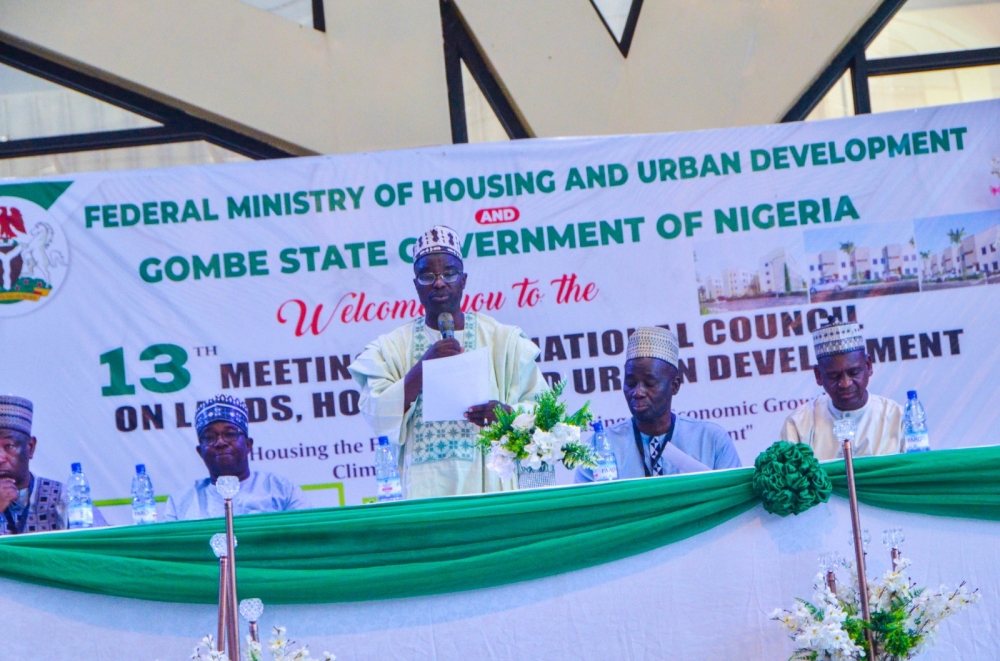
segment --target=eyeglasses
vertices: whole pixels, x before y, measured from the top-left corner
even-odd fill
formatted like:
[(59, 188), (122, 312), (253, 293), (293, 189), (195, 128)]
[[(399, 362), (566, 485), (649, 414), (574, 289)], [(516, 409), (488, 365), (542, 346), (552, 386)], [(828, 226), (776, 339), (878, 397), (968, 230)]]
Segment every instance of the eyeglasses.
[(448, 272), (443, 274), (427, 273), (423, 273), (417, 276), (416, 279), (419, 284), (426, 286), (434, 285), (439, 277), (445, 284), (452, 284), (458, 281), (463, 274), (462, 272)]
[(199, 442), (202, 447), (210, 447), (218, 443), (221, 438), (226, 444), (233, 445), (243, 436), (243, 433), (238, 431), (227, 431), (220, 434), (208, 432), (199, 437)]

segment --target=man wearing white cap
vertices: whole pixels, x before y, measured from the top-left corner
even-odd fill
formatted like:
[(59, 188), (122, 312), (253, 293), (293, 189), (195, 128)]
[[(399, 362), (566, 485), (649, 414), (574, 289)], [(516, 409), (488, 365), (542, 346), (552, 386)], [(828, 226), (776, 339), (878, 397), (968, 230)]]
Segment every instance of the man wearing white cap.
[(833, 432), (834, 422), (844, 418), (853, 418), (857, 429), (852, 453), (856, 456), (894, 454), (902, 451), (902, 438), (903, 408), (894, 401), (868, 392), (868, 382), (873, 373), (871, 357), (866, 353), (866, 344), (859, 324), (836, 322), (818, 329), (812, 334), (817, 363), (814, 373), (817, 384), (824, 388), (825, 393), (802, 405), (787, 417), (781, 432), (781, 440), (808, 443), (819, 460), (833, 459), (842, 455), (842, 445)]
[[(660, 327), (640, 327), (628, 338), (623, 393), (633, 417), (607, 428), (606, 433), (615, 457), (619, 479), (706, 471), (740, 466), (740, 460), (729, 434), (717, 424), (678, 416), (671, 411), (672, 398), (678, 393), (682, 382), (678, 369), (678, 340), (673, 332)], [(594, 476), (588, 468), (578, 468), (576, 482), (591, 482)]]
[[(66, 508), (64, 487), (62, 483), (34, 475), (30, 470), (29, 463), (33, 457), (37, 441), (31, 434), (33, 418), (33, 406), (30, 400), (14, 396), (0, 396), (0, 535), (17, 534), (66, 529)], [(94, 526), (107, 525), (99, 511), (94, 507)]]
[[(453, 229), (439, 225), (430, 229), (416, 241), (414, 257), (414, 284), (426, 315), (381, 336), (370, 343), (348, 369), (362, 387), (360, 409), (376, 434), (398, 439), (404, 497), (408, 499), (488, 492), (511, 489), (515, 486), (512, 480), (503, 481), (488, 469), (474, 442), (480, 428), (495, 421), (494, 407), (533, 403), (534, 396), (547, 387), (535, 360), (540, 351), (518, 327), (502, 324), (486, 315), (461, 310), (467, 275), (463, 270), (460, 237)], [(423, 362), (453, 356), (480, 348), (487, 349), (490, 399), (467, 410), (460, 421), (424, 421), (422, 412)], [(441, 327), (442, 315), (450, 315), (454, 325), (453, 338), (442, 334), (450, 329)]]

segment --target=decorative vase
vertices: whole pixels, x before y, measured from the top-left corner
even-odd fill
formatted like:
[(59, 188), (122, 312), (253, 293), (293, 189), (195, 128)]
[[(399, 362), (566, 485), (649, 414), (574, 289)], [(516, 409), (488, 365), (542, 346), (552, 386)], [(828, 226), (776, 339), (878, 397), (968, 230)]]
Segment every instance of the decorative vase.
[(517, 465), (518, 489), (527, 489), (556, 486), (555, 467), (546, 463), (542, 463), (540, 468), (534, 469), (523, 465), (518, 460)]

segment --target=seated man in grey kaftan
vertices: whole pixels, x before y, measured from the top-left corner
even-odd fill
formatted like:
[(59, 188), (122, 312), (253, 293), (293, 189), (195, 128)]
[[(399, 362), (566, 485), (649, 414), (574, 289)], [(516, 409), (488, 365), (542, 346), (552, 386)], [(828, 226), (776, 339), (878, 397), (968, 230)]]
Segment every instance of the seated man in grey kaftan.
[[(623, 391), (633, 417), (608, 427), (606, 431), (617, 465), (618, 479), (695, 472), (740, 467), (740, 460), (730, 437), (722, 428), (714, 423), (679, 417), (671, 412), (672, 397), (677, 394), (681, 385), (681, 377), (678, 372), (678, 341), (673, 332), (659, 327), (639, 327), (628, 340)], [(577, 482), (593, 481), (592, 470), (580, 467), (574, 476)]]

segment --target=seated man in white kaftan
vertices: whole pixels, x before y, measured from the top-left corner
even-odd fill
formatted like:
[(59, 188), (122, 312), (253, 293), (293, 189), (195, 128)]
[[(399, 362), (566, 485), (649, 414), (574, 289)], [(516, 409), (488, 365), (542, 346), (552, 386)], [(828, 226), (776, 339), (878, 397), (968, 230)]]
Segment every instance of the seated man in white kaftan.
[[(460, 236), (450, 228), (437, 225), (417, 240), (414, 256), (415, 286), (426, 315), (372, 341), (348, 369), (362, 387), (360, 408), (377, 435), (398, 439), (404, 498), (408, 499), (489, 492), (515, 488), (514, 479), (503, 481), (487, 469), (474, 440), (482, 427), (495, 421), (494, 408), (499, 404), (508, 409), (519, 404), (533, 404), (534, 396), (545, 389), (545, 381), (535, 361), (540, 351), (519, 328), (500, 323), (484, 314), (461, 311), (467, 275), (463, 271)], [(471, 407), (465, 414), (465, 421), (425, 422), (422, 415), (423, 361), (458, 355), (482, 347), (488, 348), (490, 401)], [(444, 337), (439, 327), (439, 315), (449, 313), (454, 319), (454, 338)]]
[(243, 400), (225, 395), (218, 395), (199, 405), (195, 417), (195, 426), (198, 439), (196, 450), (208, 469), (209, 477), (195, 481), (193, 486), (178, 494), (171, 495), (168, 499), (163, 521), (204, 519), (224, 516), (224, 500), (215, 487), (219, 476), (237, 476), (240, 481), (240, 490), (233, 500), (233, 511), (235, 515), (307, 509), (311, 507), (300, 488), (287, 479), (268, 472), (250, 470), (249, 461), (254, 439), (248, 437), (248, 411)]
[[(640, 327), (628, 338), (623, 385), (623, 393), (632, 416), (607, 428), (606, 432), (617, 466), (618, 479), (681, 474), (739, 467), (740, 460), (729, 434), (715, 423), (678, 416), (672, 412), (672, 399), (680, 390), (682, 379), (678, 371), (678, 340), (673, 332), (660, 327)], [(581, 467), (576, 470), (575, 482), (589, 482), (595, 480), (591, 469)]]
[(826, 392), (802, 405), (788, 416), (781, 431), (780, 440), (808, 443), (819, 460), (828, 460), (842, 456), (842, 445), (835, 435), (833, 429), (834, 422), (844, 418), (853, 418), (857, 427), (853, 450), (853, 456), (882, 455), (902, 452), (902, 439), (903, 409), (897, 402), (868, 392), (868, 382), (873, 373), (872, 361), (866, 350), (866, 345), (859, 324), (839, 322), (822, 327), (812, 333), (817, 362), (814, 371), (816, 381)]
[[(0, 396), (0, 535), (31, 533), (67, 529), (66, 495), (63, 483), (36, 475), (30, 471), (30, 462), (33, 458), (38, 440), (32, 435), (33, 405), (29, 399), (12, 396)], [(98, 527), (107, 525), (99, 510), (93, 507), (93, 526)]]

